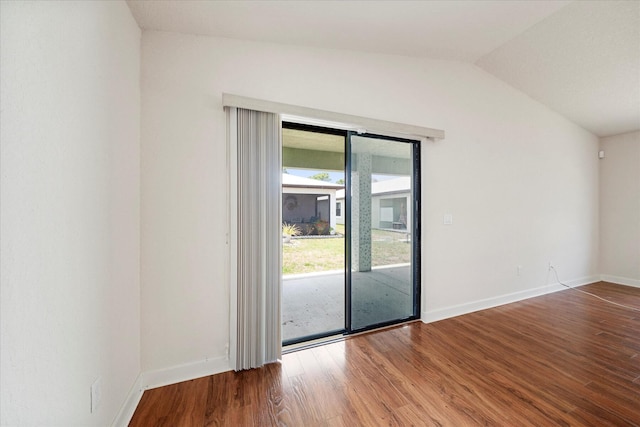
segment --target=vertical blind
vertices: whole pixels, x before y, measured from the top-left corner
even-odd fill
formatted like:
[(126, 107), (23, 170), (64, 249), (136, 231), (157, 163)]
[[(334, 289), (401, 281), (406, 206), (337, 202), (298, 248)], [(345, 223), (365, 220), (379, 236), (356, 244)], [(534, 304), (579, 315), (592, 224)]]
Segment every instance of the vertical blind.
[(232, 174), (231, 195), (231, 305), (231, 356), (235, 371), (258, 367), (281, 358), (280, 294), (281, 290), (281, 159), (280, 116), (275, 114), (230, 107), (228, 111)]

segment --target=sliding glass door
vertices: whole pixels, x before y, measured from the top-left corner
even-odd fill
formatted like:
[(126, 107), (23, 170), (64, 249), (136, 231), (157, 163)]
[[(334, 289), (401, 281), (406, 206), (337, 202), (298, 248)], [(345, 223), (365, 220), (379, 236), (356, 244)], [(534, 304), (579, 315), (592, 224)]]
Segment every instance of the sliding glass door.
[(381, 136), (351, 134), (348, 140), (348, 155), (347, 164), (348, 174), (347, 209), (348, 213), (347, 230), (348, 237), (347, 252), (349, 267), (347, 273), (347, 315), (348, 329), (352, 332), (412, 319), (418, 317), (419, 285), (419, 218), (417, 204), (419, 189), (419, 153), (418, 142)]
[(283, 123), (282, 182), (283, 264), (282, 318), (283, 344), (288, 345), (328, 336), (357, 332), (417, 318), (419, 311), (419, 147), (416, 141), (288, 123)]

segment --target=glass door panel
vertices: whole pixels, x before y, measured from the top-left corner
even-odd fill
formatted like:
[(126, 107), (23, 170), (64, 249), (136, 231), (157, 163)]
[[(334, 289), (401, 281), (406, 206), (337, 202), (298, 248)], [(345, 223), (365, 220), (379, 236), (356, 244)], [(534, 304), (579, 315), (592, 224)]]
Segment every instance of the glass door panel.
[(416, 237), (418, 216), (414, 204), (417, 184), (417, 142), (377, 136), (352, 134), (349, 143), (349, 217), (348, 250), (350, 267), (348, 285), (350, 289), (350, 330), (356, 331), (417, 317), (417, 286), (418, 273), (416, 264), (418, 247)]
[(282, 136), (282, 231), (283, 235), (282, 254), (282, 336), (284, 346), (345, 332), (345, 259), (344, 216), (340, 208), (344, 202), (344, 176), (346, 132), (289, 123), (283, 123)]

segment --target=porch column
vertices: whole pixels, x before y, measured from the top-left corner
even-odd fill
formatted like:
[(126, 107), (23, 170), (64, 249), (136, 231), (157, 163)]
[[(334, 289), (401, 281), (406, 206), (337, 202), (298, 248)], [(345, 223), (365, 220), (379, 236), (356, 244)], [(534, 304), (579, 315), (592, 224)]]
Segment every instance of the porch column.
[(329, 195), (329, 208), (330, 212), (329, 216), (330, 220), (330, 227), (334, 229), (335, 231), (336, 225), (336, 196), (335, 191), (331, 191)]
[(352, 218), (351, 237), (352, 249), (351, 253), (353, 269), (360, 272), (366, 272), (371, 271), (372, 260), (371, 257), (371, 226), (372, 220), (371, 203), (371, 190), (372, 156), (370, 153), (359, 153), (353, 156), (356, 157), (356, 167), (354, 172), (352, 172), (352, 197), (351, 201), (352, 211)]

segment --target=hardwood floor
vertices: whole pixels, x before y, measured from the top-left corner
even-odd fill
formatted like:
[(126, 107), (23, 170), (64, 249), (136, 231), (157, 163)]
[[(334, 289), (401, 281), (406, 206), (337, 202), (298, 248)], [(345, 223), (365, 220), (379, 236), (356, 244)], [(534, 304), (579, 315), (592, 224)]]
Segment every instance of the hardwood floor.
[[(260, 369), (235, 373), (229, 372), (146, 391), (129, 426), (377, 426), (381, 425), (452, 426), (488, 425), (505, 426), (640, 426), (640, 312), (619, 307), (575, 291), (569, 290), (429, 324), (415, 323), (285, 355), (281, 364), (271, 364)], [(601, 282), (579, 288), (622, 304), (640, 308), (640, 289)]]

